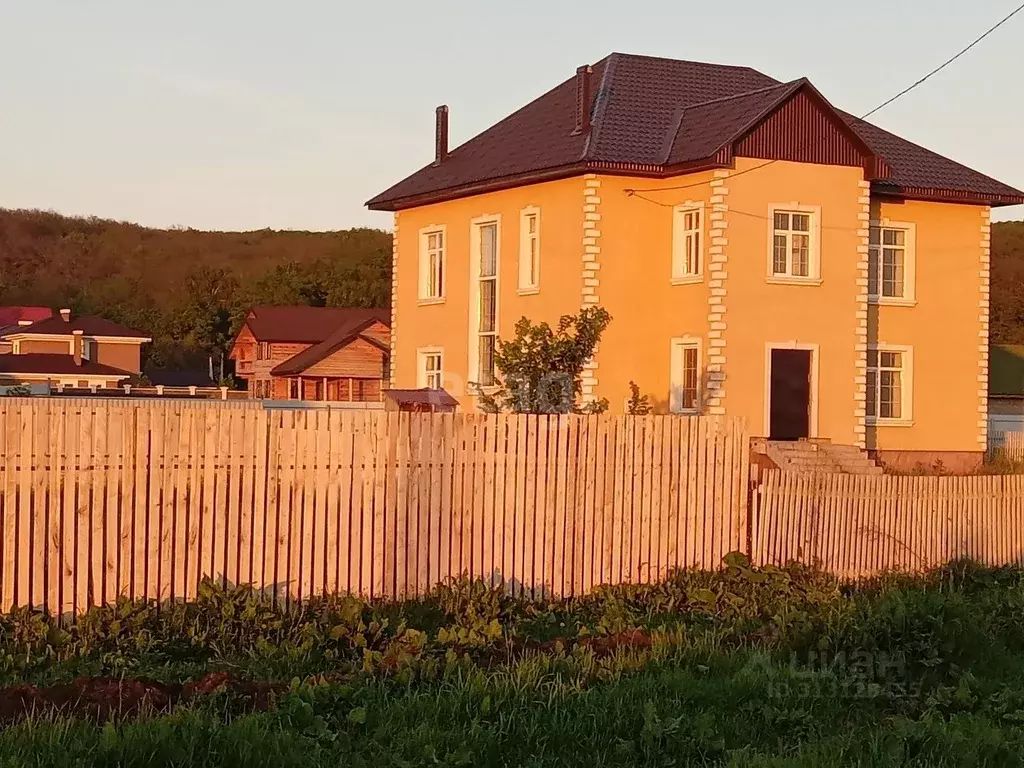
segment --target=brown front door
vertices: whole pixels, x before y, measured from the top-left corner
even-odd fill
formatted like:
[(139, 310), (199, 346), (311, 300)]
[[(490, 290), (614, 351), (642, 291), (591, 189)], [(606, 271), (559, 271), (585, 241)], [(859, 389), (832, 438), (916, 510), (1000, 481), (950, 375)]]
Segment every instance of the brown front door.
[(784, 349), (773, 349), (771, 353), (770, 406), (770, 440), (790, 441), (810, 437), (811, 357), (812, 352), (808, 350)]

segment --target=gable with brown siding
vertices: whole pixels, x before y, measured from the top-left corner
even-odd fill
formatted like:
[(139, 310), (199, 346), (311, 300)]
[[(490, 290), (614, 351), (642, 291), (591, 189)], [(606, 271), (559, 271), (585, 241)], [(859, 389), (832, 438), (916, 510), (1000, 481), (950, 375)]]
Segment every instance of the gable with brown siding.
[(384, 364), (386, 353), (378, 346), (363, 338), (358, 338), (347, 345), (337, 350), (306, 370), (303, 375), (313, 377), (341, 377), (382, 379)]

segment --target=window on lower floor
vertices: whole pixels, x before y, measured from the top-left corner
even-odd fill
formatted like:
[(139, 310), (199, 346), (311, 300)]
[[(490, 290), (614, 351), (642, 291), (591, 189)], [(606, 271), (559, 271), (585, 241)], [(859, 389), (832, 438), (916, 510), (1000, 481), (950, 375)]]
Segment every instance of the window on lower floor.
[(696, 413), (699, 409), (701, 341), (695, 338), (686, 337), (673, 339), (671, 353), (671, 392), (670, 405), (673, 413)]
[(302, 394), (300, 384), (300, 380), (296, 379), (289, 379), (289, 399), (294, 400), (298, 400), (302, 399)]
[(441, 389), (443, 376), (443, 352), (439, 349), (423, 349), (418, 352), (419, 361), (418, 374), (418, 388)]
[(911, 397), (910, 383), (911, 354), (908, 349), (898, 348), (888, 348), (879, 346), (868, 351), (867, 372), (867, 401), (866, 412), (869, 421), (878, 422), (910, 420)]

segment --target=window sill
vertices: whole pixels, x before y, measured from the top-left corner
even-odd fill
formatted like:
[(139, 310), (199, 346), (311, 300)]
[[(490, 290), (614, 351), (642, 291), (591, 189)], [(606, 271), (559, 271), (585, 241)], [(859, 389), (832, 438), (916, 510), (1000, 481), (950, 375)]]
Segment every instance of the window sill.
[(869, 417), (866, 420), (866, 425), (870, 427), (888, 427), (907, 428), (912, 427), (916, 424), (913, 420), (899, 419), (880, 419)]
[(868, 301), (869, 305), (884, 306), (913, 307), (917, 305), (916, 299), (885, 298), (881, 297), (873, 297), (869, 296)]
[(671, 280), (671, 285), (681, 285), (700, 284), (704, 282), (704, 278), (702, 274), (700, 275), (696, 275), (677, 277), (673, 277)]
[(429, 306), (443, 304), (447, 301), (443, 296), (439, 298), (432, 298), (422, 299), (422, 298), (418, 300), (418, 306)]
[(677, 409), (669, 411), (671, 415), (694, 416), (699, 416), (701, 412), (697, 409)]
[(527, 296), (536, 295), (540, 293), (540, 289), (538, 285), (538, 287), (523, 288), (519, 288), (517, 292), (519, 296)]
[(782, 276), (774, 275), (766, 278), (767, 284), (784, 285), (811, 286), (819, 286), (823, 284), (823, 280), (819, 278)]

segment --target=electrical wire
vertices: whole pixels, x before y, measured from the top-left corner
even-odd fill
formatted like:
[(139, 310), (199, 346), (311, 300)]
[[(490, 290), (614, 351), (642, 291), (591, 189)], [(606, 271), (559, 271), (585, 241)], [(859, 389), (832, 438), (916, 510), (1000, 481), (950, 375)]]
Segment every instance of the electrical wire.
[[(1011, 12), (953, 56), (912, 84), (862, 116), (858, 120), (865, 120), (914, 90), (951, 65), (999, 29), (1024, 10), (1024, 3)], [(677, 191), (704, 186), (710, 182), (706, 181), (669, 187), (624, 190), (627, 196), (636, 196), (643, 200), (667, 207), (673, 207), (643, 197), (637, 193), (650, 192)], [(780, 161), (773, 159), (761, 164), (730, 175), (731, 180), (764, 168)]]

